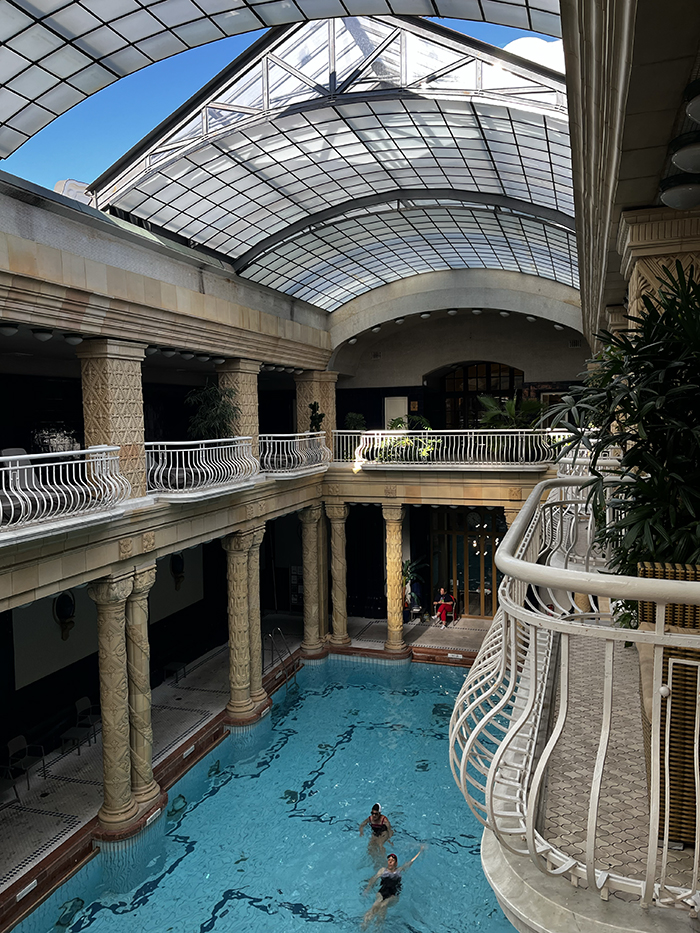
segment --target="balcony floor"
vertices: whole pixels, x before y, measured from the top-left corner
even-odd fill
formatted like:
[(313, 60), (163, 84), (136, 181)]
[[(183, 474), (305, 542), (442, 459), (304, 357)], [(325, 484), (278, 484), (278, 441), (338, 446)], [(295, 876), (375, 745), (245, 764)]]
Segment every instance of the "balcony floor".
[[(42, 779), (40, 766), (31, 770), (29, 791), (23, 778), (16, 779), (21, 801), (17, 802), (9, 789), (0, 800), (0, 894), (93, 818), (102, 802), (102, 753), (101, 734), (98, 730), (96, 742), (77, 751), (53, 752), (46, 756), (47, 780)], [(228, 652), (225, 644), (187, 665), (187, 675), (176, 684), (172, 677), (152, 691), (152, 716), (154, 740), (154, 765), (158, 763), (223, 709), (228, 699)], [(462, 618), (444, 630), (414, 622), (404, 625), (404, 639), (414, 647), (450, 649), (460, 652), (477, 652), (490, 625), (490, 620)], [(387, 633), (387, 621), (349, 618), (348, 629), (354, 649), (382, 649)], [(263, 634), (281, 627), (292, 652), (300, 646), (303, 625), (301, 614), (269, 614), (263, 618)], [(271, 667), (269, 642), (264, 645), (264, 668)]]
[[(597, 867), (640, 879), (646, 874), (649, 810), (639, 691), (639, 667), (637, 650), (618, 642), (615, 650), (612, 728), (600, 799)], [(584, 861), (589, 794), (579, 792), (590, 787), (599, 740), (603, 698), (604, 646), (602, 640), (573, 635), (570, 650), (570, 692), (567, 724), (550, 761), (544, 821), (544, 838), (568, 855)], [(693, 850), (687, 847), (681, 851), (668, 851), (669, 884), (681, 883), (681, 876), (673, 877), (680, 871), (686, 880), (692, 866)], [(635, 900), (635, 896), (617, 892), (615, 896), (624, 900)], [(561, 699), (557, 690), (554, 715)]]

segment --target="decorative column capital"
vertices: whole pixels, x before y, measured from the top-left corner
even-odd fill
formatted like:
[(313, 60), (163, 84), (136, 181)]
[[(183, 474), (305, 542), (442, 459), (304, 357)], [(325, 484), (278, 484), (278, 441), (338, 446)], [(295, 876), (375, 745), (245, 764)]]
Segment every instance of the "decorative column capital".
[(382, 504), (382, 512), (385, 522), (402, 522), (405, 515), (405, 507), (402, 505), (392, 505)]
[(90, 583), (88, 587), (88, 595), (99, 607), (125, 601), (132, 592), (134, 585), (134, 576), (131, 572), (122, 576), (101, 578)]
[(348, 514), (348, 503), (336, 504), (325, 503), (325, 510), (326, 514), (332, 523), (335, 522), (342, 522), (346, 521)]
[(142, 361), (145, 357), (145, 350), (148, 343), (126, 342), (110, 338), (98, 338), (85, 340), (76, 350), (76, 356), (80, 359), (118, 359), (136, 361)]
[(156, 575), (156, 565), (155, 562), (147, 566), (135, 570), (133, 577), (133, 588), (131, 596), (140, 596), (148, 593), (155, 583)]
[(304, 524), (313, 524), (318, 522), (321, 516), (321, 505), (315, 505), (306, 508), (298, 512), (299, 519)]
[(238, 358), (236, 359), (228, 359), (223, 363), (216, 366), (215, 369), (217, 373), (248, 373), (259, 374), (262, 365), (261, 361)]
[(266, 529), (266, 527), (263, 523), (263, 525), (253, 528), (250, 532), (252, 536), (251, 548), (259, 548), (263, 541)]
[(306, 370), (301, 373), (293, 375), (296, 383), (315, 382), (326, 382), (336, 384), (339, 373), (334, 371), (310, 370)]
[(221, 539), (222, 546), (228, 553), (247, 553), (252, 545), (254, 533), (253, 531), (247, 531), (243, 532), (238, 532), (228, 535)]

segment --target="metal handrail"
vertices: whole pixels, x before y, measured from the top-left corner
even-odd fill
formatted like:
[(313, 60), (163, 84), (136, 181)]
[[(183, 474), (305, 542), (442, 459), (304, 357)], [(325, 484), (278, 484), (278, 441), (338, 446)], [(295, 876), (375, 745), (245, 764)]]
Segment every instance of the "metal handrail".
[(0, 457), (0, 530), (9, 530), (32, 524), (50, 522), (85, 514), (111, 510), (130, 497), (131, 489), (129, 481), (120, 471), (118, 446), (98, 445), (81, 450), (42, 454), (16, 453)]
[[(595, 546), (595, 526), (582, 489), (586, 477), (569, 477), (539, 483), (529, 498), (497, 551), (496, 564), (506, 575), (499, 591), (500, 610), (458, 697), (450, 725), (450, 760), (454, 777), (473, 812), (507, 850), (530, 858), (544, 874), (558, 875), (606, 895), (616, 891), (637, 895), (642, 906), (670, 906), (698, 910), (700, 860), (690, 858), (684, 868), (669, 864), (669, 804), (660, 808), (661, 788), (669, 786), (670, 746), (674, 666), (698, 670), (700, 662), (687, 654), (675, 655), (664, 675), (664, 648), (693, 649), (700, 660), (700, 633), (691, 629), (666, 631), (666, 604), (700, 605), (700, 583), (605, 574), (605, 556)], [(610, 868), (598, 860), (597, 851), (601, 839), (599, 807), (606, 779), (619, 784), (619, 776), (607, 772), (611, 749), (618, 737), (613, 729), (613, 687), (619, 662), (614, 645), (626, 642), (648, 645), (653, 655), (649, 816), (644, 828), (647, 861), (645, 869)], [(600, 744), (592, 753), (593, 771), (589, 785), (580, 784), (573, 790), (579, 802), (586, 794), (588, 812), (584, 855), (561, 850), (538, 821), (548, 772), (551, 779), (555, 751), (564, 731), (571, 728), (570, 674), (578, 660), (570, 649), (572, 636), (594, 639), (604, 651)], [(600, 599), (607, 597), (613, 605), (622, 598), (655, 603), (653, 630), (632, 630), (617, 626), (612, 612), (601, 610)], [(560, 701), (556, 720), (543, 748), (541, 744), (543, 707), (553, 674), (558, 674)], [(700, 799), (700, 764), (693, 748), (688, 749), (695, 775), (696, 800)], [(688, 701), (695, 711), (695, 735), (700, 727), (700, 684), (697, 697)], [(666, 705), (665, 742), (661, 741), (662, 704)], [(554, 661), (553, 648), (558, 637), (559, 661)], [(662, 691), (664, 676), (670, 682)]]
[(332, 451), (325, 444), (325, 433), (321, 431), (292, 434), (262, 434), (259, 439), (261, 468), (264, 473), (302, 475), (308, 473), (325, 471), (332, 458)]
[[(429, 468), (470, 468), (543, 469), (555, 461), (558, 444), (567, 434), (546, 429), (474, 429), (470, 430), (402, 430), (396, 431), (334, 432), (334, 459), (343, 462), (354, 461), (354, 470), (414, 466)], [(354, 452), (351, 457), (351, 447), (354, 443)]]
[(297, 683), (296, 676), (296, 666), (293, 660), (292, 654), (285, 636), (280, 627), (278, 627), (269, 632), (266, 637), (270, 640), (270, 660), (271, 668), (274, 664), (274, 652), (276, 651), (284, 672), (285, 678), (285, 692), (287, 691), (290, 678), (287, 673), (287, 666), (285, 662), (285, 656), (278, 647), (275, 638), (276, 632), (281, 636), (287, 656), (291, 662), (292, 677), (295, 684)]
[(184, 494), (199, 490), (240, 485), (251, 481), (260, 471), (259, 463), (252, 453), (252, 437), (233, 437), (229, 438), (197, 441), (171, 442), (146, 442), (147, 474), (149, 491)]

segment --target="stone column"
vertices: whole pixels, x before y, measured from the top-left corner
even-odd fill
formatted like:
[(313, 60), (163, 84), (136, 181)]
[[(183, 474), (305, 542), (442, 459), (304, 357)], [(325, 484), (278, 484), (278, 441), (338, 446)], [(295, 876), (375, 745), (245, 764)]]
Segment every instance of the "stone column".
[(235, 389), (235, 403), (240, 410), (240, 414), (231, 428), (232, 436), (248, 436), (252, 437), (253, 456), (257, 458), (259, 454), (258, 387), (258, 376), (261, 365), (260, 361), (243, 359), (232, 359), (216, 367), (220, 387)]
[(265, 525), (253, 529), (251, 546), (248, 555), (248, 604), (250, 659), (250, 697), (252, 702), (257, 705), (267, 700), (267, 694), (262, 685), (262, 653), (260, 599), (260, 549), (265, 533)]
[(404, 510), (403, 506), (382, 505), (382, 511), (386, 524), (387, 597), (388, 632), (385, 650), (390, 651), (402, 651), (407, 648), (403, 640), (403, 595), (401, 582), (402, 578), (402, 523), (404, 515)]
[(318, 527), (318, 578), (319, 622), (319, 633), (322, 641), (325, 642), (329, 629), (329, 595), (328, 591), (329, 579), (328, 540), (328, 529), (324, 514), (322, 509)]
[(122, 576), (102, 579), (89, 584), (88, 593), (97, 606), (98, 650), (103, 757), (103, 803), (98, 813), (100, 821), (110, 828), (117, 829), (134, 817), (139, 810), (132, 793), (126, 640), (125, 636), (126, 618), (126, 601), (133, 588), (133, 573)]
[(248, 607), (248, 557), (253, 535), (249, 532), (232, 534), (222, 540), (222, 544), (227, 552), (228, 560), (227, 578), (228, 582), (229, 669), (230, 687), (230, 699), (227, 705), (227, 710), (231, 719), (247, 719), (254, 710), (254, 706), (250, 696), (250, 649)]
[(345, 524), (348, 513), (348, 504), (330, 504), (326, 503), (325, 509), (331, 523), (331, 567), (332, 589), (332, 634), (330, 640), (333, 645), (347, 645), (352, 641), (347, 633), (346, 541)]
[(118, 445), (120, 449), (120, 469), (131, 485), (131, 496), (137, 498), (146, 495), (147, 488), (146, 481), (141, 363), (144, 358), (146, 344), (126, 343), (111, 339), (86, 340), (76, 351), (81, 363), (83, 407), (86, 447), (97, 445)]
[(304, 634), (301, 646), (302, 651), (308, 654), (315, 654), (323, 651), (323, 644), (320, 638), (319, 623), (318, 579), (318, 524), (321, 513), (321, 505), (316, 505), (298, 512), (302, 525), (303, 577), (304, 603)]
[(131, 781), (133, 796), (139, 804), (147, 803), (158, 796), (160, 789), (153, 776), (152, 761), (153, 738), (151, 720), (150, 651), (148, 631), (148, 594), (156, 579), (156, 563), (147, 567), (136, 570), (133, 577), (134, 585), (126, 604), (126, 639), (129, 705), (131, 761)]
[(309, 430), (310, 416), (309, 404), (315, 401), (319, 403), (320, 411), (324, 413), (325, 417), (322, 423), (322, 428), (326, 435), (326, 444), (332, 449), (333, 440), (332, 433), (336, 426), (336, 412), (335, 389), (338, 373), (325, 371), (306, 371), (295, 376), (296, 392), (297, 431), (301, 433)]

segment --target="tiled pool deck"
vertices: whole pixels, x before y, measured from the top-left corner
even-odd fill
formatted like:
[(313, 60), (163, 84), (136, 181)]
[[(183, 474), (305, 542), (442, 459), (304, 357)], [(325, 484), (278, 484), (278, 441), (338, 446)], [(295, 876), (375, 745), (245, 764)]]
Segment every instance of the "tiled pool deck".
[[(21, 802), (16, 801), (10, 788), (0, 799), (0, 894), (65, 842), (74, 833), (94, 818), (102, 801), (102, 754), (101, 735), (98, 729), (96, 742), (77, 751), (54, 752), (46, 756), (46, 780), (42, 779), (41, 766), (32, 769), (29, 791), (23, 778), (16, 780)], [(165, 760), (170, 753), (222, 711), (228, 699), (228, 654), (226, 646), (221, 646), (189, 665), (186, 674), (175, 683), (172, 677), (152, 691), (152, 717), (154, 740), (154, 766)], [(470, 654), (477, 651), (490, 624), (485, 620), (463, 618), (444, 630), (418, 622), (406, 623), (403, 637), (414, 649), (436, 649), (457, 654)], [(381, 649), (386, 638), (387, 621), (352, 618), (347, 621), (353, 648), (367, 652)], [(300, 645), (299, 620), (283, 616), (269, 616), (264, 621), (264, 629), (282, 628), (291, 652)], [(270, 666), (269, 638), (265, 640), (265, 663)]]

